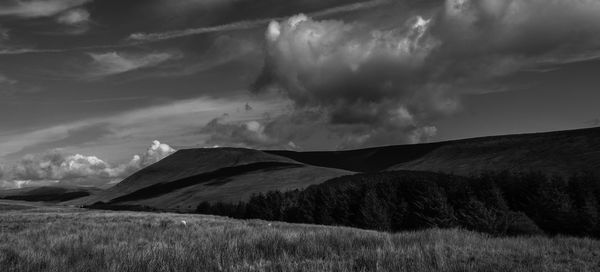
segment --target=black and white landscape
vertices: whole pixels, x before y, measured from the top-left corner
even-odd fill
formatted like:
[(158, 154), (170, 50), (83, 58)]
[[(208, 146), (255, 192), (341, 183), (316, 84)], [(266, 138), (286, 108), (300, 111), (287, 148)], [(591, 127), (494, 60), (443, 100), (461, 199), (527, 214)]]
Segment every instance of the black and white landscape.
[(600, 271), (600, 85), (600, 1), (594, 0), (167, 0), (0, 0), (0, 271)]

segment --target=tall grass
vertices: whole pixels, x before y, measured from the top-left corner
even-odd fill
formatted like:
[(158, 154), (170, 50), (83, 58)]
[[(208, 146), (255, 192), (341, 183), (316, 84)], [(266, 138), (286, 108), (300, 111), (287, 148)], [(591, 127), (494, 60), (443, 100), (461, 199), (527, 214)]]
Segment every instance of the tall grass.
[(496, 238), (476, 233), (459, 230), (434, 230), (393, 234), (347, 228), (289, 224), (260, 221), (241, 221), (218, 217), (197, 215), (93, 211), (77, 209), (45, 208), (35, 208), (26, 210), (4, 211), (0, 214), (0, 271), (174, 271), (600, 271), (600, 241), (587, 239), (532, 237), (510, 238)]

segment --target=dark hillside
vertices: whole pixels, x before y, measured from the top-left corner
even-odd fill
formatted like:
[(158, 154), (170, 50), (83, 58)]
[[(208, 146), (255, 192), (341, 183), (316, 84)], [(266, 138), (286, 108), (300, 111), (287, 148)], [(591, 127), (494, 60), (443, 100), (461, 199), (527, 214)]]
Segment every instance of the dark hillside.
[(399, 171), (362, 174), (340, 177), (306, 189), (289, 192), (271, 192), (254, 196), (247, 202), (235, 204), (217, 203), (200, 203), (197, 212), (244, 218), (255, 218), (291, 222), (349, 226), (361, 228), (391, 231), (415, 230), (427, 228), (461, 228), (498, 235), (527, 235), (540, 233), (600, 237), (600, 181), (592, 176), (576, 176), (566, 179), (558, 177), (551, 178), (543, 174), (510, 174), (506, 173), (490, 174), (472, 178), (426, 172)]
[(101, 192), (101, 190), (96, 188), (80, 187), (72, 187), (46, 186), (44, 187), (36, 187), (19, 189), (0, 191), (0, 198), (11, 200), (17, 200), (35, 202), (62, 202), (88, 196)]
[(380, 147), (356, 150), (340, 151), (326, 151), (306, 152), (284, 151), (264, 151), (272, 154), (289, 158), (304, 163), (324, 167), (335, 168), (358, 172), (375, 172), (384, 170), (400, 163), (416, 160), (444, 145), (444, 143), (432, 143), (430, 144), (404, 145)]
[(468, 176), (490, 171), (511, 171), (515, 172), (532, 171), (540, 171), (548, 174), (569, 175), (590, 172), (600, 175), (600, 128), (586, 129), (541, 133), (486, 137), (426, 144), (391, 146), (345, 151), (302, 152), (286, 151), (264, 151), (268, 153), (286, 157), (302, 163), (359, 172), (374, 172), (386, 170), (409, 170), (443, 172)]

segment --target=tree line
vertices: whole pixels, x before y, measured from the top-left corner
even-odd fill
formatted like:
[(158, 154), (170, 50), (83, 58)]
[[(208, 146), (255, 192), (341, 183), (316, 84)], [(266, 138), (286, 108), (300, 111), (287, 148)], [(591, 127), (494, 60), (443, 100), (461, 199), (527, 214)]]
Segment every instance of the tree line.
[(197, 213), (227, 216), (242, 219), (258, 219), (287, 222), (345, 226), (386, 231), (417, 230), (427, 228), (462, 228), (497, 235), (525, 235), (540, 234), (600, 237), (600, 181), (592, 175), (577, 175), (569, 177), (548, 176), (541, 173), (489, 173), (470, 178), (425, 172), (398, 171), (394, 172), (366, 173), (335, 178), (327, 182), (304, 189), (285, 192), (273, 191), (252, 196), (248, 201), (236, 203), (199, 203)]

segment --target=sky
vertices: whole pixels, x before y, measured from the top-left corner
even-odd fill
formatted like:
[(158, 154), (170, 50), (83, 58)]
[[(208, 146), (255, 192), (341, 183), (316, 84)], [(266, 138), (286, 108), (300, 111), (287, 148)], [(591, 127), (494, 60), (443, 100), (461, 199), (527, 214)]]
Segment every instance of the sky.
[(110, 186), (128, 175), (182, 148), (230, 146), (265, 149), (330, 150), (439, 141), (483, 136), (583, 128), (600, 126), (600, 76), (600, 0), (294, 0), (0, 0), (0, 188), (48, 185)]

